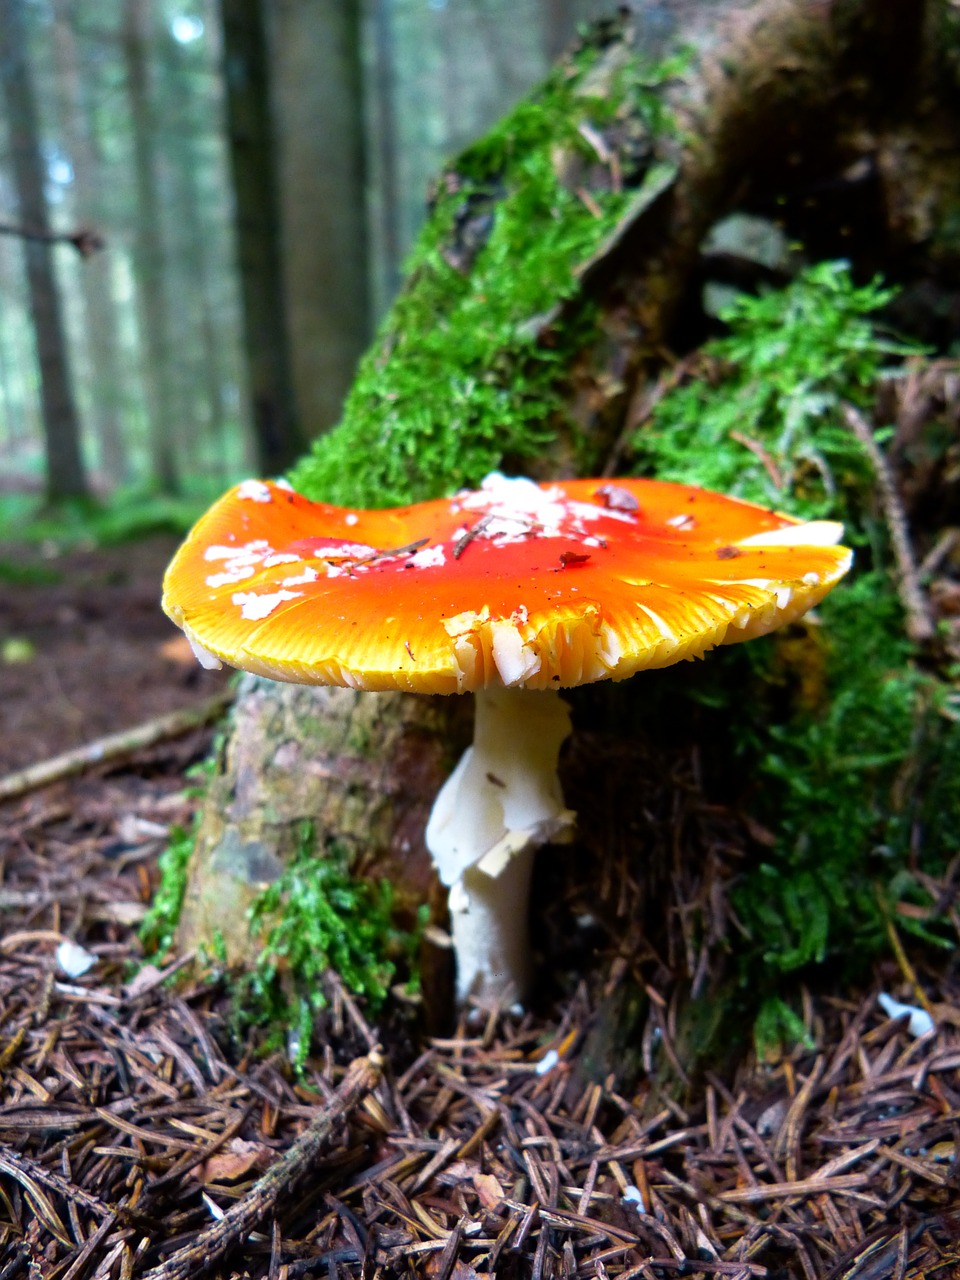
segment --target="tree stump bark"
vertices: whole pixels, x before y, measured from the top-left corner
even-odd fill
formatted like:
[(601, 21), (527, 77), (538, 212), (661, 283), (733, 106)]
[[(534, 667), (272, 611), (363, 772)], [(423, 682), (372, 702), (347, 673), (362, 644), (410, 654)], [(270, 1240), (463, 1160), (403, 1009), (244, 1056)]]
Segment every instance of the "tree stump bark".
[(332, 839), (345, 846), (359, 875), (371, 870), (400, 887), (399, 910), (409, 915), (426, 902), (439, 920), (445, 910), (422, 837), (432, 800), (470, 734), (462, 700), (364, 693), (346, 689), (285, 685), (255, 677), (245, 677), (205, 795), (180, 923), (179, 941), (191, 948), (220, 934), (231, 961), (249, 958), (251, 943), (245, 912), (258, 893), (274, 880), (308, 837), (320, 852)]

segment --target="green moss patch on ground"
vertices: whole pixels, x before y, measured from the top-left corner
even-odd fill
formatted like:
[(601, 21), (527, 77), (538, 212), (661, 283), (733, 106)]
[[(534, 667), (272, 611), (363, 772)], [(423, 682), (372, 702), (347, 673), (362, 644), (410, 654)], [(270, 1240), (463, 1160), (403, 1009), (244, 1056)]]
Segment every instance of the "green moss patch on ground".
[(300, 852), (281, 877), (257, 898), (250, 913), (250, 929), (263, 934), (263, 947), (253, 968), (240, 978), (234, 992), (235, 1016), (240, 1032), (249, 1027), (266, 1027), (272, 1044), (280, 1036), (296, 1065), (301, 1066), (311, 1049), (312, 1033), (317, 1013), (327, 1005), (322, 978), (332, 968), (349, 992), (360, 997), (373, 1016), (380, 1010), (394, 981), (403, 981), (411, 995), (418, 989), (416, 961), (420, 931), (401, 929), (394, 918), (392, 886), (385, 880), (358, 880), (351, 872), (347, 851), (332, 842), (318, 850), (311, 823), (303, 823)]

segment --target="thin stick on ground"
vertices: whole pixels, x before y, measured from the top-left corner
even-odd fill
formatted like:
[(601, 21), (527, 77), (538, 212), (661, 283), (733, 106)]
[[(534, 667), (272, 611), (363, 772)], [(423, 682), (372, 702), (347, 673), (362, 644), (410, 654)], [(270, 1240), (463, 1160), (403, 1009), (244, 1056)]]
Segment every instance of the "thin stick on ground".
[(879, 498), (890, 535), (893, 552), (897, 567), (898, 592), (906, 614), (906, 628), (910, 639), (916, 642), (930, 641), (935, 633), (934, 623), (922, 588), (908, 533), (908, 521), (890, 468), (868, 423), (853, 405), (847, 403), (843, 405), (844, 421), (863, 448), (875, 473)]
[(327, 1148), (338, 1124), (346, 1118), (360, 1100), (376, 1086), (383, 1071), (383, 1057), (376, 1048), (370, 1054), (351, 1063), (334, 1095), (324, 1106), (288, 1151), (273, 1165), (243, 1198), (230, 1207), (223, 1218), (198, 1235), (192, 1243), (143, 1276), (143, 1280), (183, 1280), (203, 1274), (235, 1246), (274, 1209), (281, 1196), (292, 1189)]
[(129, 757), (138, 751), (184, 735), (217, 719), (233, 701), (234, 691), (228, 690), (219, 693), (202, 704), (163, 715), (133, 728), (109, 735), (57, 756), (0, 778), (0, 803), (17, 798), (51, 784), (72, 777), (106, 763), (114, 764)]

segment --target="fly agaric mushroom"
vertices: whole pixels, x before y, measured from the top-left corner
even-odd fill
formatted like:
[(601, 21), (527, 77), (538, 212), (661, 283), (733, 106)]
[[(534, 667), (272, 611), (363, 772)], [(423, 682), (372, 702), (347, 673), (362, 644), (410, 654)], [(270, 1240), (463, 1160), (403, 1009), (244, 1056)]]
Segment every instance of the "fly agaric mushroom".
[(557, 775), (558, 752), (570, 729), (569, 713), (556, 690), (699, 657), (716, 645), (753, 639), (797, 618), (820, 600), (851, 566), (839, 523), (803, 522), (701, 489), (654, 480), (577, 480), (546, 484), (492, 474), (478, 490), (398, 509), (357, 511), (311, 502), (282, 483), (246, 481), (223, 496), (193, 529), (165, 574), (163, 607), (186, 634), (204, 665), (227, 664), (282, 681), (441, 694), (476, 693), (476, 738), (435, 801), (425, 838), (449, 897), (459, 997), (523, 997), (529, 977), (526, 907), (535, 848), (569, 830), (575, 816), (564, 806)]

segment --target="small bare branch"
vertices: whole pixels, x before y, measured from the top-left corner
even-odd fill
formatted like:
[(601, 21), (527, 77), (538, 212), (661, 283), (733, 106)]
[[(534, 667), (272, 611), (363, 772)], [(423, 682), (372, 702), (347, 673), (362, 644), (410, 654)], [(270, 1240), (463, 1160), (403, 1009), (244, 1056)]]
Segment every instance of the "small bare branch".
[(55, 782), (77, 775), (104, 763), (114, 763), (140, 750), (183, 735), (208, 724), (219, 717), (233, 701), (234, 693), (230, 690), (219, 693), (199, 706), (190, 707), (164, 715), (128, 730), (109, 735), (57, 756), (0, 778), (0, 802), (16, 798)]
[(853, 405), (847, 403), (843, 405), (843, 420), (864, 449), (876, 476), (878, 494), (888, 528), (897, 569), (899, 595), (906, 614), (907, 632), (911, 640), (919, 643), (931, 640), (936, 629), (921, 583), (909, 537), (907, 518), (889, 465), (878, 445), (870, 425)]
[(784, 490), (784, 480), (774, 460), (764, 447), (757, 441), (736, 430), (730, 430), (729, 437), (747, 449), (760, 461), (777, 490)]
[(100, 233), (88, 227), (80, 227), (70, 232), (56, 232), (44, 229), (32, 228), (9, 222), (0, 222), (0, 234), (52, 244), (62, 243), (72, 245), (82, 258), (88, 258), (105, 247), (105, 240)]

